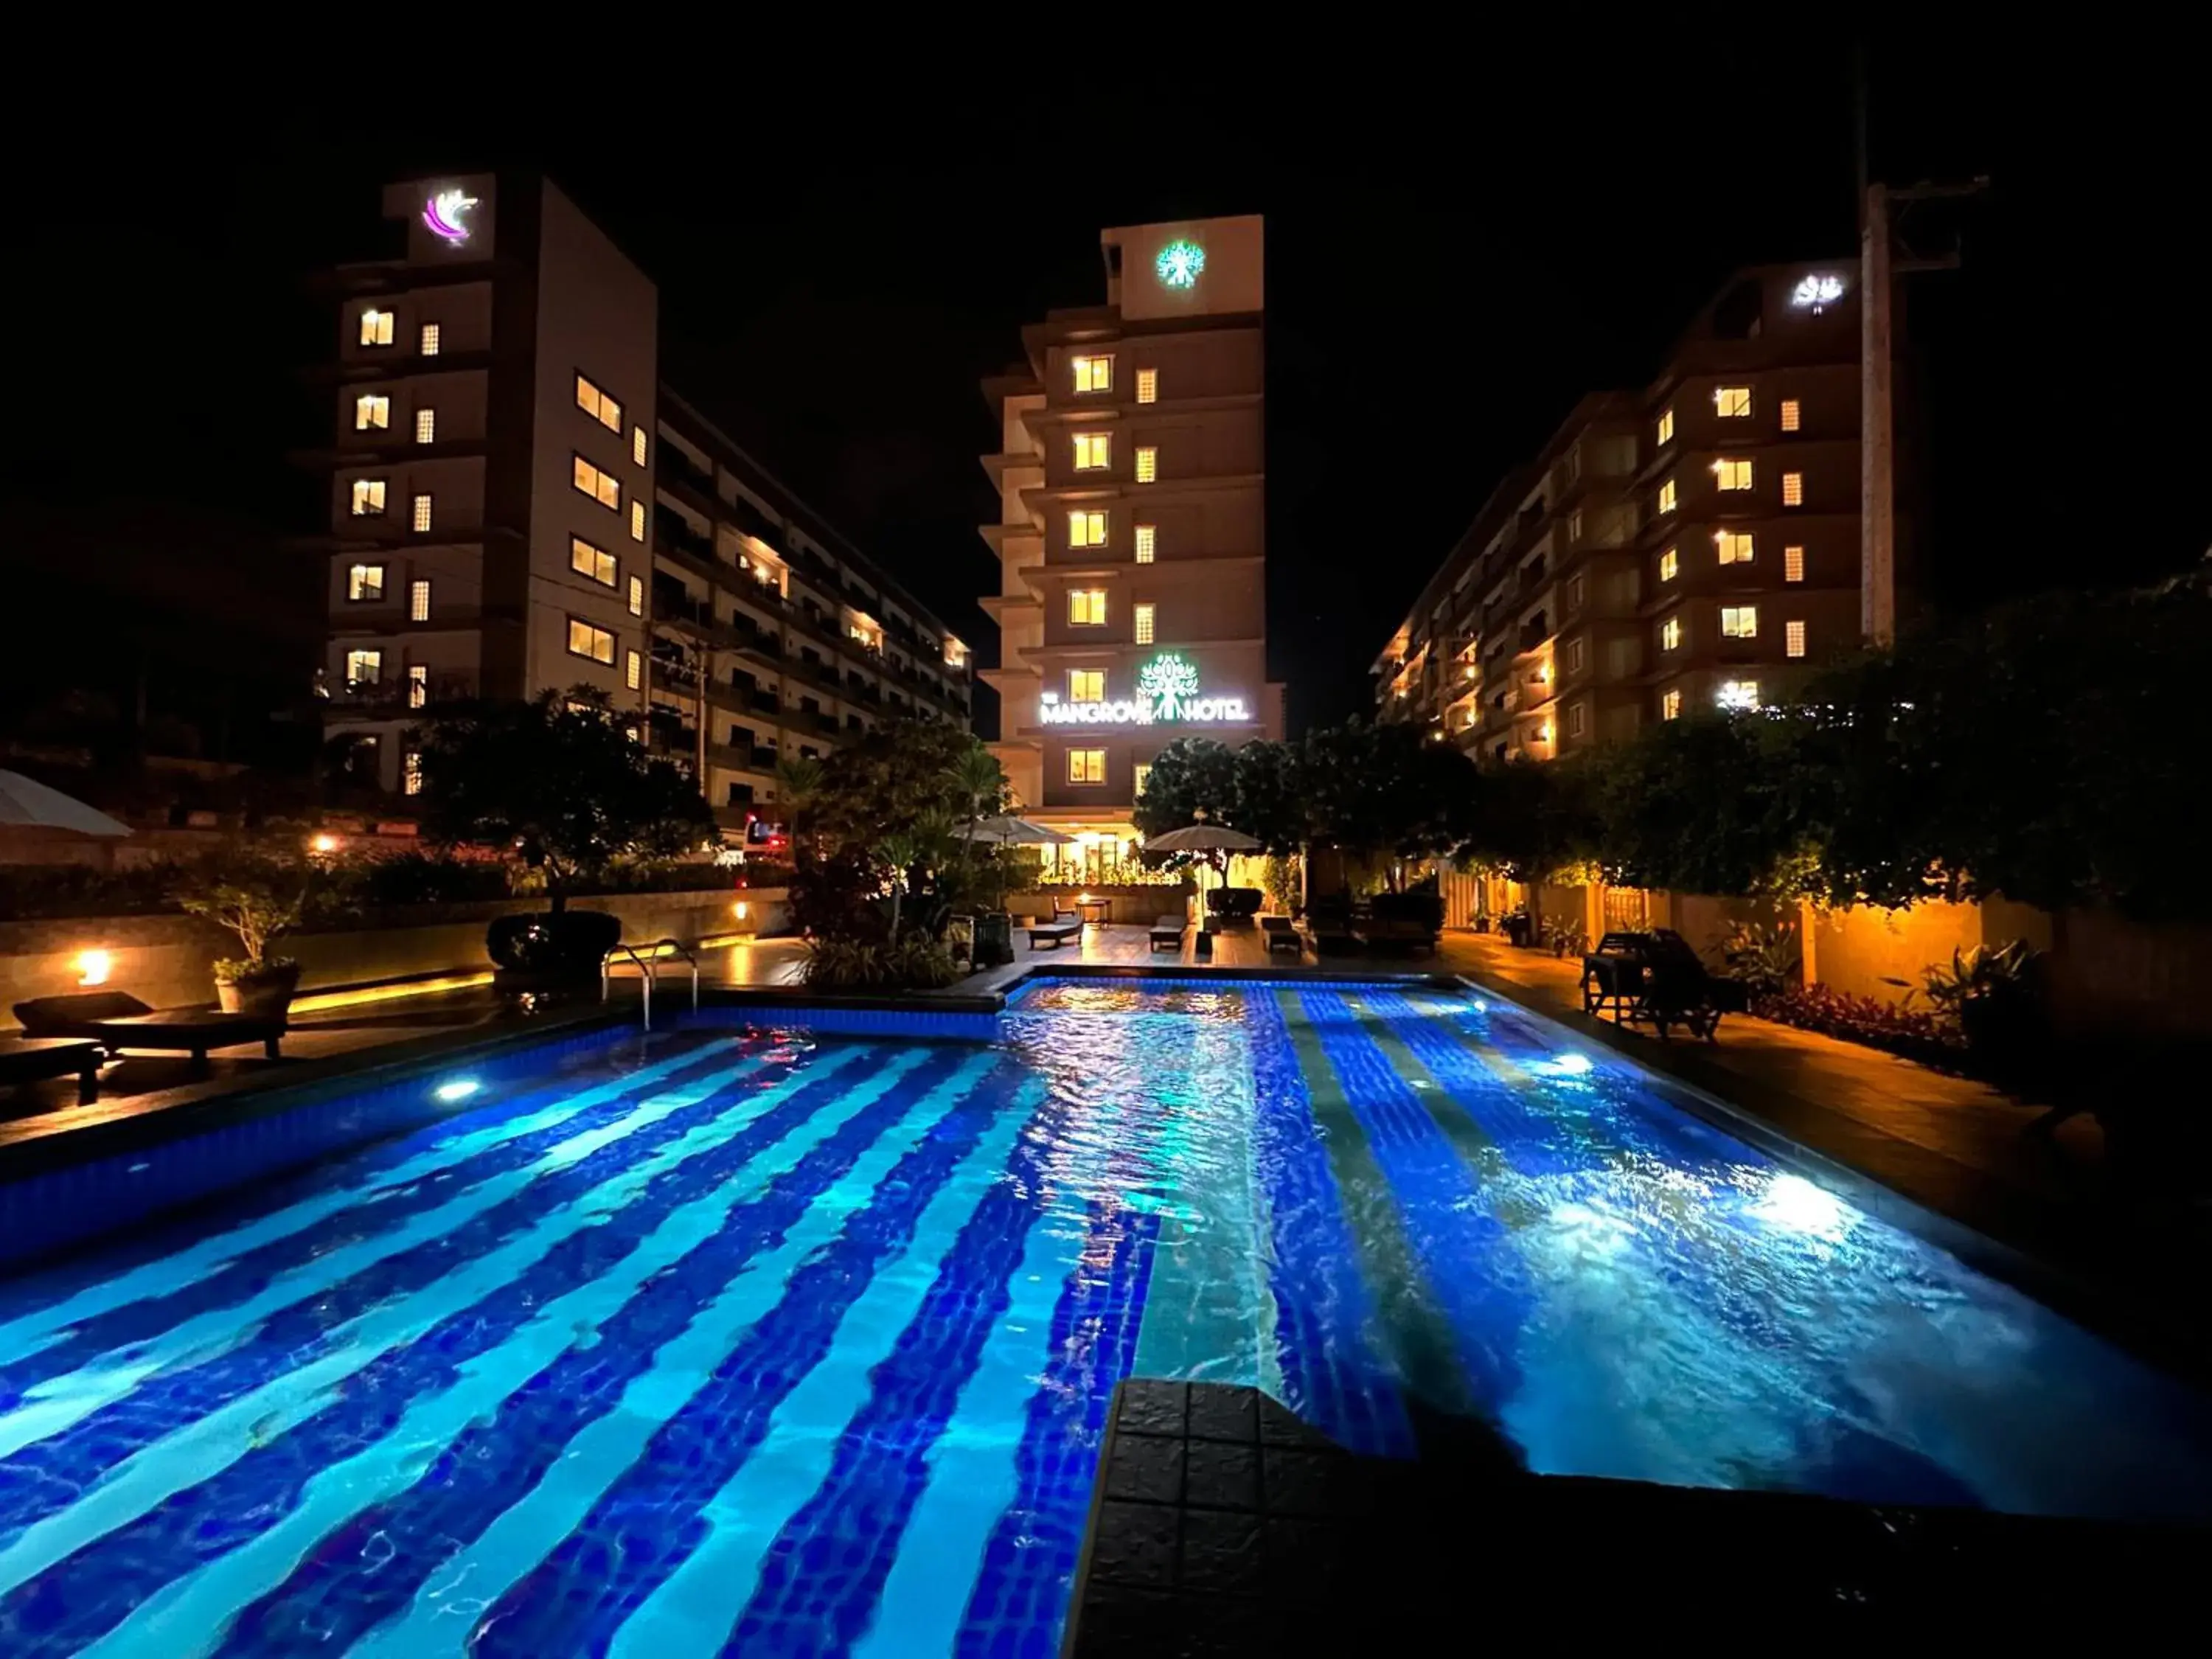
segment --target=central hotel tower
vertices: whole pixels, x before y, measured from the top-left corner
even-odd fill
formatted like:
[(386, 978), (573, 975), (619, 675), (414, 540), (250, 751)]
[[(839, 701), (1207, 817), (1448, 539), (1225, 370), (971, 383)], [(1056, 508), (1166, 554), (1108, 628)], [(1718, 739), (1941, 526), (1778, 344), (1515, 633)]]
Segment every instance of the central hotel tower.
[(1000, 450), (983, 461), (1001, 496), (999, 520), (981, 530), (1003, 566), (1000, 593), (982, 602), (1002, 629), (1001, 666), (985, 674), (1001, 695), (1000, 742), (994, 746), (1025, 815), (1078, 838), (1065, 852), (1097, 872), (1129, 849), (1132, 809), (1152, 758), (1177, 737), (1205, 736), (1231, 745), (1282, 734), (1280, 687), (1266, 680), (1263, 221), (1248, 216), (1109, 229), (1102, 233), (1108, 299), (1100, 307), (1054, 311), (1023, 331), (1026, 363), (984, 383), (1000, 423)]

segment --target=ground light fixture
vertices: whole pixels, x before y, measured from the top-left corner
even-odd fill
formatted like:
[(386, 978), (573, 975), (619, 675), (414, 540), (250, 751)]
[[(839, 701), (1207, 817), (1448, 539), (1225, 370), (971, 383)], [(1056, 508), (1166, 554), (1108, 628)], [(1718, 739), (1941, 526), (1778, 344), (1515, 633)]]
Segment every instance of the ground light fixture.
[(79, 985), (88, 987), (100, 986), (107, 982), (113, 966), (112, 953), (102, 949), (90, 949), (79, 952), (73, 963), (77, 971)]
[(318, 854), (329, 854), (337, 852), (340, 844), (337, 837), (329, 833), (320, 833), (313, 836), (310, 843), (311, 850)]
[(465, 1077), (451, 1079), (440, 1085), (434, 1090), (434, 1097), (441, 1103), (453, 1103), (467, 1098), (477, 1092), (481, 1086), (480, 1081), (473, 1078)]

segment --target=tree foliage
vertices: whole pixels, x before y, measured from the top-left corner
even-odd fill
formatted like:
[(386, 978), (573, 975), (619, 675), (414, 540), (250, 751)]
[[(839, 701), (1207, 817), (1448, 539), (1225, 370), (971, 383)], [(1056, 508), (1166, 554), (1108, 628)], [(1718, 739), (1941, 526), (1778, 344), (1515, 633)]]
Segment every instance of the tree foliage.
[(456, 704), (440, 710), (421, 734), (425, 830), (439, 842), (513, 845), (526, 862), (544, 872), (550, 906), (559, 911), (574, 880), (620, 856), (668, 856), (695, 848), (715, 833), (712, 817), (693, 782), (667, 762), (652, 758), (632, 739), (602, 695), (580, 687), (567, 694), (548, 692), (530, 702)]

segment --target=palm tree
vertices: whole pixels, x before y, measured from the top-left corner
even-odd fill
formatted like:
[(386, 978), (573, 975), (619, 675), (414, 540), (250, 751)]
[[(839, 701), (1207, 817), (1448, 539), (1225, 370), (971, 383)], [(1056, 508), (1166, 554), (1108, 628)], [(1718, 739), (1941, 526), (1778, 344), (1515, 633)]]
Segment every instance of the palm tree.
[(818, 758), (803, 755), (786, 755), (779, 757), (775, 769), (778, 800), (787, 814), (791, 839), (795, 850), (805, 823), (823, 793), (827, 777)]
[(1006, 779), (997, 759), (978, 743), (964, 752), (949, 769), (946, 778), (957, 799), (966, 808), (966, 835), (963, 857), (963, 867), (973, 860), (975, 828), (982, 817), (993, 815), (999, 810), (1006, 787)]

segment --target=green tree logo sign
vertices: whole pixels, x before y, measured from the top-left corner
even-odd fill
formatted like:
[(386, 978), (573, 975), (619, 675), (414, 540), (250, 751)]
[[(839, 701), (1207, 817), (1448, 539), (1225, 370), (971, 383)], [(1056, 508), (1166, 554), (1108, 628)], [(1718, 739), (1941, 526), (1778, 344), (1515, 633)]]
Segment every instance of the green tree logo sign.
[(1188, 712), (1187, 705), (1198, 696), (1200, 678), (1197, 667), (1179, 654), (1169, 652), (1153, 659), (1140, 670), (1137, 684), (1138, 693), (1151, 704), (1152, 720), (1165, 720), (1184, 718)]

